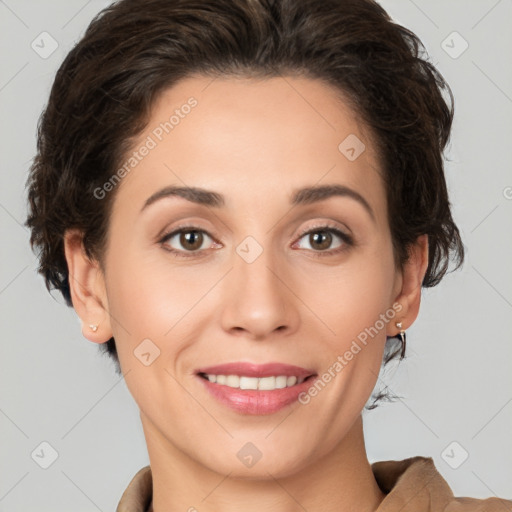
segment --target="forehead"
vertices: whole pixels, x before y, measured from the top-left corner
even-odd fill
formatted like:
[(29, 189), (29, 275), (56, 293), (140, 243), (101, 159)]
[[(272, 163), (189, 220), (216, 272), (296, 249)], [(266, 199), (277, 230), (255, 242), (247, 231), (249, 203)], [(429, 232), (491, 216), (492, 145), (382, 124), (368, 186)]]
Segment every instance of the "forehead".
[(383, 189), (379, 174), (379, 168), (373, 145), (364, 126), (338, 90), (318, 80), (285, 76), (265, 79), (193, 76), (186, 78), (161, 94), (153, 105), (148, 125), (131, 147), (136, 152), (143, 154), (122, 180), (123, 195), (139, 203), (159, 187), (169, 185), (194, 186), (217, 190), (225, 195), (229, 206), (234, 199), (229, 191), (244, 192), (254, 201), (291, 196), (293, 190), (306, 185), (338, 183), (364, 191), (370, 202), (382, 202)]

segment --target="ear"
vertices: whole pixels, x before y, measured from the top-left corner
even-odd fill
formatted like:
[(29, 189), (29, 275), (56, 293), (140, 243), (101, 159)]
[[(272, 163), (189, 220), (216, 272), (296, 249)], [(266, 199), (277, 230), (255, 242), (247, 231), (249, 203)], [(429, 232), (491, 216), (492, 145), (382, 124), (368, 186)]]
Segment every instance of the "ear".
[[(83, 233), (77, 230), (67, 230), (64, 236), (64, 247), (67, 264), (70, 290), (73, 307), (82, 321), (82, 335), (89, 340), (96, 343), (103, 343), (109, 340), (112, 336), (104, 276), (98, 261), (91, 261), (87, 256), (83, 247)], [(95, 331), (92, 326), (98, 326)]]
[[(421, 287), (426, 271), (428, 264), (428, 236), (425, 234), (418, 237), (416, 241), (409, 249), (409, 257), (399, 277), (398, 286), (400, 288), (395, 298), (395, 303), (399, 303), (403, 308), (396, 314), (396, 322), (402, 322), (402, 329), (405, 330), (413, 324), (419, 312), (421, 297)], [(393, 322), (389, 324), (389, 329), (388, 336), (396, 336), (400, 331)]]

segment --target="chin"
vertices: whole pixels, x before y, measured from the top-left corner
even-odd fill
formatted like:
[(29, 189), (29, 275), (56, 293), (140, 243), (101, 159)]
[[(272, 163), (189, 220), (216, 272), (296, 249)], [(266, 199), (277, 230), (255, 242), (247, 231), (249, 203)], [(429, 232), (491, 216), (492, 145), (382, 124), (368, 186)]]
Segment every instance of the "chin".
[[(219, 454), (212, 454), (211, 459), (202, 463), (211, 470), (224, 475), (229, 474), (231, 478), (246, 480), (267, 480), (271, 478), (284, 478), (292, 475), (307, 467), (319, 454), (321, 450), (310, 447), (306, 453), (303, 445), (295, 443), (291, 446), (276, 445), (267, 441), (266, 443), (252, 443), (248, 441), (244, 443), (235, 442), (236, 448), (228, 447)], [(228, 452), (231, 456), (225, 457)], [(315, 454), (314, 458), (311, 453)]]

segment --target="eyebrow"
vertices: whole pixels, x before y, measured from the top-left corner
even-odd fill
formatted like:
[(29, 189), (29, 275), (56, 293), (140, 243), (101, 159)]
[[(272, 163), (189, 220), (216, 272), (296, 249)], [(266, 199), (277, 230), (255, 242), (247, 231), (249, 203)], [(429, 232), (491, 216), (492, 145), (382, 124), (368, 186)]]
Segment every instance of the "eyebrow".
[[(301, 188), (294, 191), (291, 198), (291, 205), (295, 206), (302, 205), (306, 205), (321, 201), (326, 200), (332, 197), (346, 197), (354, 200), (361, 204), (375, 222), (375, 215), (371, 207), (365, 198), (356, 191), (346, 186), (337, 184), (332, 185), (314, 186)], [(151, 195), (145, 202), (141, 210), (141, 213), (150, 205), (164, 198), (173, 197), (181, 197), (191, 202), (210, 207), (219, 208), (225, 206), (225, 200), (224, 196), (216, 192), (196, 187), (167, 186)]]

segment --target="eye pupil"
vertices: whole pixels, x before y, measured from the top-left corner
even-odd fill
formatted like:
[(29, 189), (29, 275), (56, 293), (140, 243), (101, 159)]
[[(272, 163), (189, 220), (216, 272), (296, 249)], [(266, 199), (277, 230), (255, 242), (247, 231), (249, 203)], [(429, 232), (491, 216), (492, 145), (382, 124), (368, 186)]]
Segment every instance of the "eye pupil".
[(193, 250), (198, 249), (202, 246), (203, 240), (203, 234), (199, 231), (188, 231), (186, 232), (182, 232), (180, 236), (180, 242), (182, 246), (188, 249)]
[(332, 234), (327, 231), (318, 231), (310, 234), (310, 242), (312, 247), (316, 246), (320, 250), (329, 248), (332, 242)]

